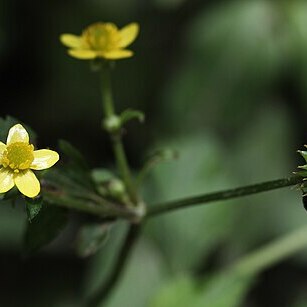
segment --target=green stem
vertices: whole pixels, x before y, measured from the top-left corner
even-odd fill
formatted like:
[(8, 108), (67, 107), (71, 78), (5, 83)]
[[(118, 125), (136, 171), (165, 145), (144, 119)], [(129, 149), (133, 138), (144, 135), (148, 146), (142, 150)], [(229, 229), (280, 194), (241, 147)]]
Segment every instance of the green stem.
[(121, 174), (121, 176), (125, 184), (130, 197), (131, 197), (131, 200), (135, 203), (137, 202), (137, 198), (134, 185), (132, 181), (131, 171), (130, 170), (126, 156), (123, 144), (121, 138), (121, 136), (117, 134), (112, 136), (113, 149), (116, 157), (117, 163), (118, 168)]
[(280, 179), (242, 187), (210, 193), (188, 198), (173, 201), (155, 205), (152, 205), (148, 210), (147, 216), (150, 217), (169, 212), (175, 210), (192, 206), (210, 203), (211, 202), (236, 198), (248, 195), (281, 188), (298, 184), (302, 182), (302, 177), (298, 176), (293, 176), (286, 178)]
[[(110, 132), (113, 149), (119, 171), (124, 182), (130, 197), (133, 203), (136, 204), (138, 199), (134, 184), (132, 180), (131, 172), (129, 167), (124, 148), (122, 141), (120, 132)], [(110, 73), (110, 67), (106, 65), (101, 68), (101, 80), (102, 98), (105, 120), (115, 115), (112, 91)]]
[(61, 195), (43, 190), (42, 194), (45, 200), (54, 205), (61, 207), (78, 211), (97, 216), (104, 217), (124, 218), (130, 220), (134, 220), (139, 217), (132, 211), (125, 208), (121, 206), (117, 206), (102, 199), (99, 203), (88, 200), (80, 200), (80, 198), (72, 198)]
[(114, 267), (106, 281), (102, 286), (92, 297), (89, 302), (88, 307), (93, 307), (100, 306), (102, 302), (104, 302), (109, 296), (119, 280), (124, 270), (129, 258), (129, 256), (140, 234), (141, 226), (137, 225), (131, 224), (126, 236), (125, 240), (121, 248), (116, 260)]
[(272, 243), (270, 243), (260, 249), (253, 252), (249, 254), (244, 257), (231, 267), (234, 270), (239, 273), (248, 275), (255, 274), (290, 256), (295, 253), (307, 247), (307, 227), (305, 226), (281, 238), (276, 240)]
[(112, 90), (110, 74), (110, 70), (109, 66), (105, 65), (101, 68), (101, 87), (102, 101), (102, 105), (105, 117), (110, 117), (114, 115), (115, 115), (113, 100)]

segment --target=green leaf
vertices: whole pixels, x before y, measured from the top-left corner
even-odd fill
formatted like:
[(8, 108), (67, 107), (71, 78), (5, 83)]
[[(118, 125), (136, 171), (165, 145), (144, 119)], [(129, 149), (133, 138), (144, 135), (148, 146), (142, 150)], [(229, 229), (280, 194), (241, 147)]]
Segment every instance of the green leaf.
[[(200, 206), (196, 208), (174, 212), (170, 214), (163, 215), (156, 219), (149, 220), (146, 229), (154, 238), (155, 241), (161, 249), (171, 267), (171, 270), (192, 270), (200, 263), (205, 263), (206, 257), (210, 255), (211, 251), (227, 237), (232, 228), (234, 221), (234, 206), (229, 205), (225, 206), (218, 206)], [(223, 157), (220, 146), (207, 135), (203, 134), (189, 139), (184, 138), (180, 140), (167, 141), (159, 145), (164, 147), (166, 145), (172, 148), (180, 148), (180, 159), (173, 163), (162, 163), (158, 165), (153, 169), (151, 178), (143, 185), (146, 197), (152, 204), (183, 197), (207, 191), (212, 191), (219, 188), (217, 186), (230, 186), (229, 176), (225, 172), (220, 166), (223, 162)], [(199, 231), (205, 227), (206, 231)]]
[(90, 169), (86, 160), (80, 151), (73, 146), (73, 145), (68, 142), (64, 140), (59, 140), (59, 147), (63, 154), (67, 156), (69, 159), (68, 163), (64, 166), (63, 166), (61, 170), (52, 170), (48, 172), (47, 177), (48, 178), (55, 183), (57, 183), (57, 177), (62, 177), (62, 179), (68, 183), (68, 186), (74, 185), (74, 186), (78, 185), (91, 191), (95, 190), (93, 181), (90, 174)]
[[(150, 307), (179, 307), (183, 306), (196, 307), (202, 306), (219, 307), (238, 307), (260, 272), (306, 248), (307, 244), (307, 227), (305, 226), (281, 237), (250, 253), (243, 257), (235, 264), (229, 268), (222, 271), (218, 272), (206, 280), (197, 280), (191, 277), (182, 281), (176, 277), (163, 286)], [(180, 303), (189, 301), (186, 305)], [(168, 302), (164, 306), (163, 302)]]
[(80, 230), (77, 238), (76, 247), (77, 252), (80, 257), (87, 257), (92, 255), (96, 253), (99, 249), (103, 247), (107, 241), (109, 236), (109, 232), (111, 224), (91, 224), (83, 226)]
[(225, 273), (218, 274), (214, 276), (206, 283), (201, 287), (199, 289), (198, 297), (195, 298), (194, 302), (191, 306), (195, 307), (199, 306), (222, 307), (239, 307), (241, 304), (247, 292), (250, 288), (254, 282), (256, 277), (253, 275), (241, 275), (236, 272), (223, 272)]
[(240, 304), (251, 284), (252, 278), (248, 276), (243, 277), (236, 274), (229, 273), (231, 274), (219, 274), (215, 275), (206, 282), (199, 282), (190, 276), (178, 277), (172, 280), (167, 284), (163, 286), (159, 294), (154, 299), (150, 307), (183, 307), (187, 306), (192, 307), (206, 306), (215, 307), (233, 307), (240, 306)]
[(68, 141), (64, 140), (59, 140), (59, 147), (62, 152), (68, 157), (69, 157), (71, 162), (76, 166), (84, 170), (88, 170), (89, 168), (87, 162), (81, 152), (70, 143)]
[(140, 172), (137, 179), (137, 185), (141, 185), (146, 175), (158, 164), (163, 162), (167, 162), (178, 158), (179, 155), (177, 151), (170, 149), (163, 149), (155, 152), (148, 158)]
[(28, 198), (25, 198), (27, 215), (28, 217), (28, 221), (31, 223), (33, 219), (37, 216), (42, 208), (43, 204), (43, 198), (41, 197), (37, 198), (33, 198), (35, 199)]
[(44, 204), (42, 208), (38, 214), (34, 218), (31, 223), (28, 223), (25, 235), (25, 250), (28, 254), (34, 252), (38, 250), (49, 243), (57, 237), (67, 224), (67, 211), (61, 208), (51, 206)]
[(139, 120), (139, 122), (143, 123), (145, 119), (145, 117), (144, 113), (138, 110), (130, 109), (126, 109), (120, 116), (122, 126), (123, 125), (127, 123), (129, 121), (135, 119)]
[(170, 282), (164, 285), (161, 290), (149, 306), (152, 307), (185, 307), (190, 305), (194, 298), (196, 294), (196, 285), (194, 280), (189, 276), (179, 276)]

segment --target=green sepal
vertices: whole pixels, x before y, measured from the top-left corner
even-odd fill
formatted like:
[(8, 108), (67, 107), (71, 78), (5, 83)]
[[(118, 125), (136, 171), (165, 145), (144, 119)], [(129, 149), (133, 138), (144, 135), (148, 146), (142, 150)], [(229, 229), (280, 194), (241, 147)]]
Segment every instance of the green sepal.
[(92, 224), (84, 225), (80, 230), (77, 237), (76, 244), (76, 250), (77, 254), (81, 257), (87, 257), (93, 255), (103, 247), (107, 241), (109, 236), (109, 232), (111, 224), (109, 223), (104, 223), (102, 224)]
[(103, 64), (101, 60), (102, 59), (92, 59), (94, 60), (90, 61), (90, 69), (92, 72), (96, 72), (100, 71)]
[(37, 216), (42, 208), (43, 204), (43, 199), (42, 197), (38, 197), (34, 198), (35, 199), (25, 197), (26, 209), (27, 215), (28, 217), (28, 221), (31, 223), (33, 219)]
[(305, 160), (307, 163), (307, 151), (303, 151), (299, 150), (298, 151)]
[(294, 172), (295, 175), (298, 175), (302, 177), (307, 177), (307, 171), (297, 171), (299, 172)]
[[(294, 173), (304, 178), (306, 178), (307, 176), (307, 164), (304, 165), (297, 166), (299, 167), (297, 168), (302, 169), (302, 172), (301, 170), (297, 172)], [(296, 151), (303, 157), (306, 162), (307, 162), (307, 151), (299, 150)], [(304, 147), (307, 147), (307, 145), (304, 145)]]

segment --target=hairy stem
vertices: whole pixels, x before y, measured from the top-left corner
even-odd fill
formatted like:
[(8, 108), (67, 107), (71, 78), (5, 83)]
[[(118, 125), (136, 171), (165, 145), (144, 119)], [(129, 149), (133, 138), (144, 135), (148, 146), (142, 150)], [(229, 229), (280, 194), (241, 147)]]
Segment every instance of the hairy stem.
[(148, 209), (147, 217), (151, 217), (172, 211), (197, 205), (206, 204), (211, 202), (230, 199), (258, 193), (271, 190), (277, 189), (302, 183), (302, 177), (298, 176), (293, 176), (291, 177), (285, 178), (266, 182), (255, 184), (237, 188), (211, 193), (201, 195), (187, 198), (181, 199), (159, 204), (153, 205)]
[(109, 66), (106, 65), (101, 68), (101, 88), (102, 102), (102, 106), (104, 113), (105, 117), (110, 117), (114, 115), (115, 113), (114, 107), (112, 90), (110, 74), (110, 70)]
[(99, 202), (88, 199), (81, 199), (79, 196), (78, 198), (61, 195), (57, 193), (49, 192), (46, 189), (42, 191), (43, 198), (48, 202), (56, 206), (74, 210), (93, 215), (103, 217), (122, 218), (130, 220), (134, 220), (139, 217), (131, 210), (107, 201), (102, 198)]
[[(113, 149), (115, 156), (118, 169), (124, 182), (130, 197), (133, 203), (137, 203), (137, 196), (134, 184), (132, 180), (131, 172), (129, 167), (124, 148), (122, 141), (120, 132), (110, 132)], [(105, 66), (101, 68), (101, 82), (102, 98), (105, 120), (115, 115), (112, 91), (110, 74), (110, 70), (109, 66)]]
[(125, 240), (123, 244), (117, 257), (117, 259), (113, 269), (105, 282), (100, 289), (97, 290), (97, 291), (90, 300), (87, 306), (90, 307), (96, 307), (101, 305), (109, 296), (119, 280), (124, 270), (127, 263), (132, 250), (139, 236), (141, 230), (141, 226), (136, 224), (131, 224), (126, 236)]

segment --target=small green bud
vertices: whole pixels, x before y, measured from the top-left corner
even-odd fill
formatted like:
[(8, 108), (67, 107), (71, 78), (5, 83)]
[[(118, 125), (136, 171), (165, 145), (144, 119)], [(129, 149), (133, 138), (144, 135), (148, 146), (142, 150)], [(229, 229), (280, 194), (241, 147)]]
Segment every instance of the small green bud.
[(112, 196), (116, 198), (123, 198), (121, 197), (125, 196), (126, 192), (125, 186), (121, 180), (117, 179), (112, 179), (109, 183), (108, 188), (111, 195)]
[(120, 117), (116, 116), (117, 115), (113, 115), (108, 117), (103, 121), (103, 125), (104, 129), (108, 131), (109, 132), (116, 132), (120, 130), (121, 126), (121, 121)]

